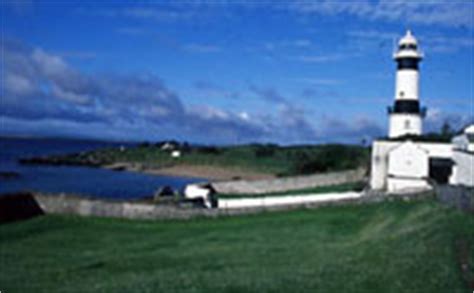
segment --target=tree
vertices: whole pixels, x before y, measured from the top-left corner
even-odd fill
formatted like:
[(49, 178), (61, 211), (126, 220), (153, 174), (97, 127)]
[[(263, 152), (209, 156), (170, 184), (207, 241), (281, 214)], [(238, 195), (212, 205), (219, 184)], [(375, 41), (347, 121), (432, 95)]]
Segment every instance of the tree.
[(448, 120), (445, 120), (442, 126), (441, 127), (441, 135), (448, 137), (453, 135), (453, 130)]

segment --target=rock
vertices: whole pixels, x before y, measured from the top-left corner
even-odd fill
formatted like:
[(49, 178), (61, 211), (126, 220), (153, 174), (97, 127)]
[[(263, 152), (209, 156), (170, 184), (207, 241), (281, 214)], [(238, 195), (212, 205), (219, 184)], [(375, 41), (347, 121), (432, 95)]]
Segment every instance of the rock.
[(31, 193), (23, 192), (19, 193), (0, 194), (0, 224), (5, 223), (28, 219), (34, 217), (45, 214), (34, 197)]
[(112, 163), (114, 164), (106, 165), (105, 164), (104, 168), (115, 171), (123, 171), (127, 170), (128, 164), (124, 163)]
[(160, 188), (154, 193), (154, 200), (156, 201), (163, 197), (171, 197), (175, 195), (175, 192), (172, 187), (168, 186), (164, 186)]
[(16, 179), (20, 177), (21, 176), (20, 173), (12, 171), (0, 171), (0, 179), (5, 179), (7, 180), (12, 179)]

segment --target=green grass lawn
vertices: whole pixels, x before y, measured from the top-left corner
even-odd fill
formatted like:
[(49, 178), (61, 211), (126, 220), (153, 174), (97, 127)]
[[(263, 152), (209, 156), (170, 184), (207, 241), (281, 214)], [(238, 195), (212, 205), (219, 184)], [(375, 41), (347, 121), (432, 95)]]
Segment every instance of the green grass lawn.
[(303, 195), (320, 194), (329, 193), (342, 192), (357, 191), (361, 191), (364, 186), (364, 182), (351, 182), (353, 183), (348, 183), (336, 185), (324, 186), (309, 188), (301, 189), (297, 189), (288, 191), (271, 193), (257, 194), (218, 194), (218, 198), (226, 199), (227, 198), (244, 198), (255, 197), (280, 196)]
[(5, 293), (22, 292), (338, 292), (470, 292), (461, 274), (456, 243), (468, 243), (467, 258), (471, 264), (471, 278), (474, 259), (474, 217), (442, 206), (433, 201), (405, 202), (398, 201), (373, 204), (333, 207), (214, 219), (199, 219), (191, 221), (134, 221), (66, 216), (44, 216), (28, 221), (0, 226), (0, 290)]

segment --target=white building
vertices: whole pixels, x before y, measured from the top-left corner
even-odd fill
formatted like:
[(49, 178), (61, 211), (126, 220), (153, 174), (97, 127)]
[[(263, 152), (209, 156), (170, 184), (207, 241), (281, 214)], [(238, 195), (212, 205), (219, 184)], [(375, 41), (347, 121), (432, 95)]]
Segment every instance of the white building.
[(452, 140), (453, 144), (453, 160), (455, 164), (453, 168), (453, 183), (461, 185), (470, 186), (474, 186), (474, 125), (471, 125), (465, 129), (463, 134), (457, 136)]
[[(418, 142), (406, 141), (398, 141), (380, 140), (374, 142), (372, 148), (371, 179), (370, 184), (372, 189), (381, 190), (386, 190), (390, 192), (418, 189), (425, 189), (429, 188), (429, 178), (443, 175), (436, 169), (443, 169), (444, 164), (449, 167), (453, 153), (453, 148), (451, 144), (447, 143)], [(446, 177), (437, 179), (441, 183), (448, 183), (450, 174)]]
[(407, 139), (399, 139), (405, 136), (417, 136), (422, 134), (422, 120), (425, 110), (420, 108), (419, 101), (419, 78), (418, 65), (422, 58), (417, 42), (409, 30), (404, 37), (400, 40), (397, 51), (394, 55), (397, 66), (395, 101), (394, 106), (389, 108), (389, 128), (388, 139), (374, 141), (372, 148), (371, 174), (370, 185), (373, 190), (385, 190), (389, 192), (401, 192), (413, 190), (428, 189), (433, 181), (442, 184), (450, 184), (470, 186), (474, 186), (474, 125), (467, 127), (462, 134), (454, 138), (451, 143), (417, 142)]

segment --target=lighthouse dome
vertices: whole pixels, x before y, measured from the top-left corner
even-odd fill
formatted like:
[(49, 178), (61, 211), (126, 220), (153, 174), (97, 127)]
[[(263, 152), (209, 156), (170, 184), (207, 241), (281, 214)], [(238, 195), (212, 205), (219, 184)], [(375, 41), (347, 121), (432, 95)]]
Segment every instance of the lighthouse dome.
[(408, 30), (405, 35), (400, 40), (398, 44), (398, 48), (396, 52), (394, 54), (394, 59), (396, 60), (410, 58), (414, 58), (420, 60), (423, 58), (423, 53), (419, 50), (418, 45), (417, 39), (413, 36), (410, 30)]
[(412, 34), (410, 30), (408, 30), (403, 38), (401, 38), (399, 42), (399, 46), (406, 45), (415, 45), (417, 44), (417, 40), (416, 39)]

